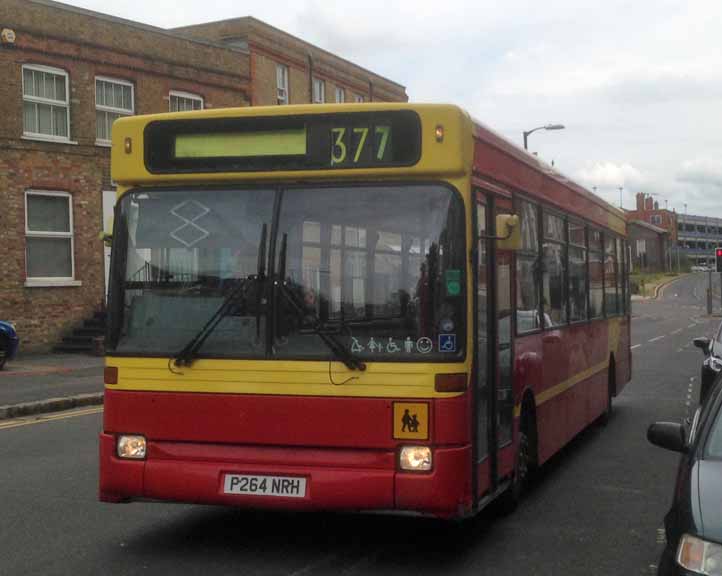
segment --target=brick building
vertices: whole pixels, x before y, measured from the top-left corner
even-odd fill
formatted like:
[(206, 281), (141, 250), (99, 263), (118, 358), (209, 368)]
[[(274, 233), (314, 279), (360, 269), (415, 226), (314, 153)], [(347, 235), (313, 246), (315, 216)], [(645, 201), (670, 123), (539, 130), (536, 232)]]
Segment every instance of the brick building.
[(665, 209), (660, 209), (658, 202), (654, 200), (653, 196), (641, 192), (636, 194), (636, 206), (634, 211), (626, 211), (628, 221), (634, 220), (648, 223), (652, 225), (663, 229), (667, 231), (671, 242), (675, 243), (677, 239), (677, 224), (678, 216), (676, 212)]
[(188, 37), (212, 40), (227, 46), (240, 47), (249, 51), (251, 82), (251, 101), (253, 105), (296, 104), (314, 102), (408, 101), (404, 87), (250, 16), (228, 20), (180, 28), (173, 30)]
[[(329, 90), (341, 87), (354, 98), (407, 100), (404, 88), (251, 18), (211, 24), (184, 30), (183, 34), (112, 17), (47, 0), (0, 0), (0, 71), (4, 81), (0, 85), (0, 319), (15, 321), (25, 350), (47, 349), (59, 342), (62, 335), (104, 306), (107, 252), (97, 237), (114, 204), (114, 186), (110, 179), (110, 127), (114, 119), (123, 115), (275, 103), (269, 94), (280, 95), (275, 62), (288, 68), (286, 99), (290, 102), (310, 102), (314, 80), (322, 79)], [(246, 40), (221, 34), (226, 25), (245, 22)], [(277, 49), (261, 49), (256, 30), (268, 30)], [(307, 87), (300, 72), (304, 62), (312, 72)]]
[(671, 259), (669, 232), (665, 229), (640, 220), (628, 220), (627, 228), (629, 244), (631, 250), (632, 272), (660, 272), (669, 271), (673, 266)]

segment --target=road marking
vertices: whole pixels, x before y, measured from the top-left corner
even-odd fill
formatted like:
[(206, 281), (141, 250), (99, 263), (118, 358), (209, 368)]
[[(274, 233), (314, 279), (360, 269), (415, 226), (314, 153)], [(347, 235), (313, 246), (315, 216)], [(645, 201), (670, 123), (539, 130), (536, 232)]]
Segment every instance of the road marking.
[(670, 335), (674, 335), (679, 333), (682, 332), (683, 329), (681, 328), (679, 329), (678, 329), (670, 333)]
[(691, 324), (686, 328), (690, 329), (693, 328), (698, 324), (694, 323), (692, 324)]
[(640, 347), (641, 345), (642, 344), (637, 344), (632, 346), (631, 345), (630, 350), (633, 350)]
[(29, 417), (23, 417), (11, 420), (0, 422), (0, 430), (38, 424), (88, 415), (94, 414), (104, 411), (102, 406), (95, 407), (53, 414), (40, 415)]
[(662, 339), (665, 338), (665, 335), (662, 335), (655, 338), (649, 340), (648, 342), (651, 343)]
[(331, 563), (337, 559), (337, 554), (329, 554), (322, 557), (318, 560), (307, 565), (288, 574), (288, 576), (302, 576), (311, 572), (326, 565)]

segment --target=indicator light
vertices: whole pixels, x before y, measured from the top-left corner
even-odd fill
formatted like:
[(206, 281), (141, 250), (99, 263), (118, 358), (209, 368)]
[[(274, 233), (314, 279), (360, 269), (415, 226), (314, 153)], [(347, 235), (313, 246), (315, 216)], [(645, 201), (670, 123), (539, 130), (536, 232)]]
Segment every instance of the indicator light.
[(435, 138), (437, 142), (442, 142), (444, 139), (444, 129), (443, 125), (437, 125), (435, 129)]

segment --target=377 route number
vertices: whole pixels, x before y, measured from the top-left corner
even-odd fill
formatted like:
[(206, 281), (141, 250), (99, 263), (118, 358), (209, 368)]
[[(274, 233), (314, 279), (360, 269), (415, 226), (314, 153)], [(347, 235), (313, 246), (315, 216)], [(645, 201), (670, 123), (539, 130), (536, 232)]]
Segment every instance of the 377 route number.
[(331, 153), (331, 165), (349, 164), (353, 165), (362, 164), (372, 164), (387, 161), (391, 156), (391, 125), (378, 125), (372, 129), (367, 126), (357, 127), (339, 127), (331, 128), (331, 138), (332, 142)]

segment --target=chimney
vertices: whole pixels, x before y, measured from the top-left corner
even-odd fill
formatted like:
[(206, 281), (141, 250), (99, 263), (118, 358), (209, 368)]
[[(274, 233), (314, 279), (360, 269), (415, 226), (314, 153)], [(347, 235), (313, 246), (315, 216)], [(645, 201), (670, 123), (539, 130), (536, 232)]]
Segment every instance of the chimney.
[(644, 211), (644, 193), (640, 192), (639, 191), (636, 195), (636, 210), (640, 212)]
[(659, 210), (659, 205), (658, 201), (655, 201), (654, 204), (654, 210)]
[(644, 209), (646, 210), (644, 211), (649, 211), (653, 210), (653, 199), (650, 195), (650, 197), (646, 197), (644, 201), (645, 205)]

